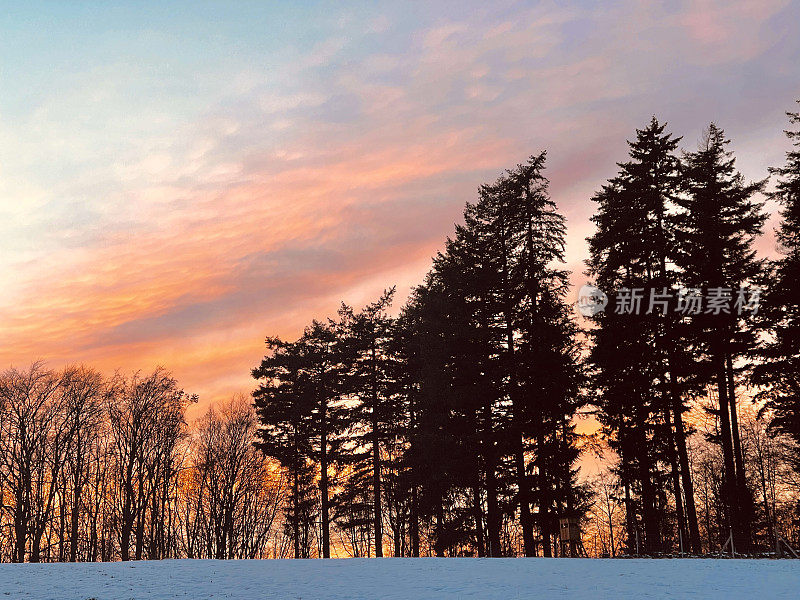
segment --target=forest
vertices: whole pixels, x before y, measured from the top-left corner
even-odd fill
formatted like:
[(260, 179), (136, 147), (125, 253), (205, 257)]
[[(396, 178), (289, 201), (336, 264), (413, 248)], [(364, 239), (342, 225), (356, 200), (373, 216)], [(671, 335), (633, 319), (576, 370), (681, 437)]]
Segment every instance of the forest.
[[(680, 139), (654, 117), (629, 140), (629, 155), (591, 199), (595, 207), (585, 278), (606, 296), (605, 308), (585, 317), (576, 310), (570, 276), (564, 265), (567, 222), (549, 193), (544, 150), (481, 187), (424, 278), (400, 307), (393, 286), (364, 308), (342, 304), (332, 318), (311, 321), (297, 340), (266, 337), (266, 356), (252, 371), (255, 391), (214, 407), (195, 422), (187, 423), (186, 410), (195, 400), (167, 370), (106, 375), (86, 366), (9, 368), (0, 375), (0, 561), (101, 561), (173, 558), (283, 558), (417, 556), (667, 556), (712, 554), (767, 555), (781, 544), (800, 546), (800, 114), (790, 112), (786, 161), (750, 183), (738, 171), (724, 131), (712, 123), (695, 150), (680, 151)], [(755, 246), (766, 234), (767, 200), (780, 207), (771, 258), (760, 256)], [(564, 523), (580, 529), (580, 537), (563, 536)]]

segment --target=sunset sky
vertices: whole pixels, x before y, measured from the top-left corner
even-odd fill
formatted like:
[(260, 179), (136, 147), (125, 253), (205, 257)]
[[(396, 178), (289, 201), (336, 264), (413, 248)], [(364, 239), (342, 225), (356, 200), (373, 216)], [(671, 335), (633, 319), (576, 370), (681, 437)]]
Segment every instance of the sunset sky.
[[(311, 318), (333, 315), (340, 301), (361, 305), (396, 283), (400, 302), (423, 274), (479, 185), (541, 149), (548, 149), (552, 194), (569, 221), (568, 263), (580, 278), (595, 191), (625, 157), (627, 139), (655, 113), (692, 149), (710, 119), (726, 129), (744, 175), (754, 180), (782, 162), (788, 143), (781, 132), (800, 92), (800, 1), (757, 0), (740, 2), (542, 3), (421, 3), (237, 3), (101, 4), (29, 3), (23, 8), (3, 7), (0, 26), (0, 367), (21, 366), (40, 358), (55, 366), (81, 361), (107, 372), (167, 366), (202, 405), (254, 387), (248, 372), (263, 356), (265, 335), (295, 336)], [(769, 235), (761, 250), (771, 251)]]

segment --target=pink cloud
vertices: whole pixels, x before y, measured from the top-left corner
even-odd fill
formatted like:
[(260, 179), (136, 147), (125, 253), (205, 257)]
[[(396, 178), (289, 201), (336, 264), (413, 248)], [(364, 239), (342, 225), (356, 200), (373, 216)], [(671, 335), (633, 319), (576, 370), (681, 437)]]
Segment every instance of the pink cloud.
[(732, 2), (723, 0), (702, 0), (690, 3), (688, 9), (679, 16), (678, 21), (687, 31), (691, 40), (699, 45), (696, 56), (699, 61), (706, 63), (750, 59), (762, 52), (774, 42), (769, 32), (759, 29), (763, 24), (787, 6), (789, 0), (740, 0)]
[[(400, 36), (391, 20), (371, 19), (362, 34), (395, 42), (378, 44), (334, 31), (309, 53), (266, 74), (247, 64), (199, 112), (170, 119), (127, 111), (127, 129), (115, 121), (118, 110), (81, 119), (98, 137), (81, 138), (66, 125), (55, 98), (48, 103), (35, 134), (48, 142), (18, 146), (31, 164), (61, 152), (92, 153), (89, 166), (68, 173), (56, 185), (20, 186), (13, 195), (29, 199), (10, 222), (36, 221), (42, 240), (15, 255), (13, 294), (0, 297), (0, 362), (17, 364), (43, 356), (57, 362), (88, 361), (104, 369), (147, 368), (158, 362), (173, 369), (187, 388), (211, 400), (250, 388), (249, 371), (262, 355), (265, 334), (296, 335), (311, 318), (332, 314), (341, 299), (359, 305), (388, 285), (399, 284), (401, 297), (423, 274), (479, 185), (538, 150), (549, 148), (553, 195), (569, 219), (568, 262), (580, 272), (593, 206), (588, 198), (626, 156), (625, 140), (655, 112), (685, 134), (718, 115), (698, 115), (698, 101), (713, 99), (746, 127), (754, 111), (730, 97), (728, 79), (709, 91), (705, 70), (673, 70), (688, 55), (733, 64), (750, 59), (765, 47), (757, 30), (782, 4), (738, 3), (729, 13), (707, 3), (672, 16), (659, 5), (590, 10), (545, 3), (496, 18), (486, 11), (438, 20)], [(85, 87), (102, 88), (115, 72), (102, 71), (103, 79)], [(78, 93), (69, 99), (70, 112), (83, 105)], [(752, 103), (774, 109), (760, 92)], [(783, 123), (776, 119), (770, 126), (777, 138)], [(765, 148), (763, 136), (748, 147)]]

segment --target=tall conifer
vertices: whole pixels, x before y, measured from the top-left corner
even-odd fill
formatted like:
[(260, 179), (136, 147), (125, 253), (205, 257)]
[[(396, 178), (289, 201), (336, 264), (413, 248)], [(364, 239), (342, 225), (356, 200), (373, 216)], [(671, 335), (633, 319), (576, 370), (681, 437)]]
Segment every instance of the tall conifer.
[(789, 435), (800, 444), (800, 113), (788, 113), (791, 124), (798, 128), (786, 132), (794, 147), (786, 153), (786, 164), (770, 171), (779, 177), (772, 197), (782, 204), (780, 224), (776, 232), (782, 257), (775, 262), (774, 275), (771, 279), (764, 305), (764, 314), (768, 325), (770, 337), (762, 352), (763, 364), (756, 369), (756, 383), (767, 387), (761, 394), (774, 414), (772, 425), (777, 430)]
[[(673, 296), (680, 275), (673, 265), (676, 257), (674, 208), (679, 191), (680, 163), (674, 152), (680, 139), (672, 136), (654, 117), (629, 145), (630, 161), (619, 164), (619, 174), (608, 182), (594, 198), (599, 206), (594, 218), (598, 230), (590, 239), (589, 272), (599, 287), (609, 293), (611, 301), (605, 313), (597, 316), (591, 360), (600, 401), (602, 422), (621, 460), (619, 472), (626, 499), (626, 516), (629, 551), (639, 542), (648, 553), (667, 550), (662, 537), (664, 514), (657, 492), (665, 475), (660, 462), (669, 464), (680, 534), (699, 552), (699, 532), (683, 422), (686, 357), (679, 351), (682, 332), (681, 322), (673, 316), (674, 302), (655, 304), (658, 299)], [(638, 535), (639, 514), (643, 523), (644, 536)]]
[[(702, 313), (691, 317), (696, 356), (703, 361), (698, 361), (700, 381), (715, 382), (719, 401), (719, 440), (723, 451), (725, 500), (729, 525), (736, 535), (735, 546), (739, 551), (748, 551), (750, 546), (751, 508), (739, 433), (735, 373), (736, 358), (751, 349), (755, 341), (752, 328), (743, 326), (752, 313), (739, 311), (736, 304), (739, 290), (758, 281), (763, 270), (763, 262), (757, 259), (753, 241), (760, 234), (766, 215), (762, 212), (763, 202), (756, 199), (756, 195), (764, 189), (765, 181), (747, 183), (736, 169), (733, 154), (727, 148), (729, 142), (722, 129), (711, 123), (697, 151), (685, 154), (682, 183), (685, 191), (677, 200), (680, 206), (678, 246), (680, 250), (676, 260), (683, 270), (682, 280), (687, 287), (700, 290), (707, 303)], [(727, 296), (729, 300), (728, 309), (718, 309), (708, 303), (708, 298)]]

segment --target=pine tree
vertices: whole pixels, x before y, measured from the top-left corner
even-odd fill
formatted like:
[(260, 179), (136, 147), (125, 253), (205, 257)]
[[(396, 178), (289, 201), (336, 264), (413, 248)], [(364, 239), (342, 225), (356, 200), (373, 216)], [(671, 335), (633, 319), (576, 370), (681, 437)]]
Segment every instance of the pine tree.
[(532, 463), (525, 466), (526, 472), (534, 471), (531, 502), (538, 507), (537, 517), (544, 556), (552, 556), (551, 537), (557, 534), (557, 521), (553, 516), (554, 510), (562, 515), (577, 510), (572, 467), (578, 456), (570, 420), (580, 406), (577, 329), (565, 300), (569, 285), (569, 273), (557, 266), (564, 262), (565, 221), (548, 194), (548, 181), (543, 174), (546, 155), (542, 153), (507, 173), (513, 218), (522, 232), (521, 245), (514, 275), (520, 286), (516, 316), (518, 347), (518, 383), (523, 400), (519, 407), (526, 453), (532, 452), (535, 458)]
[(312, 417), (311, 439), (312, 445), (311, 459), (318, 465), (321, 523), (321, 538), (323, 558), (330, 558), (330, 544), (331, 500), (329, 471), (338, 462), (341, 449), (341, 434), (345, 424), (345, 410), (340, 401), (344, 366), (342, 362), (340, 342), (336, 323), (313, 321), (311, 325), (305, 329), (303, 337), (297, 343), (302, 346), (305, 356), (305, 368), (309, 383), (313, 390), (314, 400), (311, 411)]
[(317, 499), (314, 487), (315, 468), (310, 458), (313, 454), (312, 439), (314, 429), (313, 416), (316, 394), (307, 372), (309, 362), (305, 345), (299, 342), (285, 342), (275, 337), (266, 339), (269, 354), (262, 360), (261, 365), (252, 372), (254, 378), (262, 382), (253, 394), (260, 425), (256, 446), (268, 456), (276, 460), (286, 470), (290, 484), (289, 506), (284, 512), (286, 516), (286, 527), (293, 539), (295, 558), (310, 558), (311, 533), (316, 515)]
[(518, 302), (524, 291), (519, 284), (518, 274), (515, 263), (524, 242), (527, 227), (517, 219), (513, 182), (508, 177), (502, 177), (492, 185), (483, 185), (480, 190), (480, 197), (477, 203), (467, 205), (465, 212), (465, 223), (476, 230), (488, 263), (483, 272), (487, 280), (481, 283), (487, 291), (488, 306), (490, 313), (490, 329), (496, 332), (501, 388), (508, 403), (507, 411), (510, 417), (507, 427), (516, 478), (517, 496), (515, 502), (519, 509), (519, 524), (521, 529), (525, 556), (535, 555), (531, 506), (531, 482), (528, 475), (525, 457), (526, 447), (525, 399), (520, 384), (520, 358), (516, 336)]
[[(431, 359), (436, 362), (428, 380), (423, 374), (419, 437), (433, 448), (440, 439), (463, 459), (448, 465), (446, 476), (424, 490), (436, 523), (438, 553), (464, 542), (464, 523), (472, 523), (470, 534), (476, 553), (496, 556), (517, 550), (501, 545), (503, 515), (518, 515), (524, 554), (531, 556), (539, 552), (534, 541), (534, 504), (538, 510), (536, 525), (543, 531), (545, 554), (550, 554), (550, 535), (555, 529), (551, 511), (567, 511), (565, 498), (574, 496), (574, 477), (566, 477), (578, 455), (568, 423), (575, 412), (578, 382), (577, 350), (564, 296), (568, 287), (566, 272), (553, 266), (563, 259), (564, 221), (547, 194), (547, 181), (543, 174), (544, 152), (503, 175), (494, 184), (481, 186), (478, 202), (466, 204), (463, 223), (438, 257), (425, 285), (418, 289), (411, 305), (420, 322), (417, 326), (430, 341), (426, 345), (439, 349)], [(446, 503), (448, 498), (460, 497), (462, 504)], [(437, 449), (437, 453), (449, 457), (447, 450)]]
[[(757, 367), (754, 380), (757, 384), (768, 387), (760, 394), (773, 414), (772, 427), (790, 436), (800, 443), (800, 129), (786, 132), (787, 137), (792, 141), (793, 149), (787, 152), (785, 166), (769, 170), (779, 178), (772, 198), (782, 203), (781, 222), (776, 232), (782, 257), (776, 261), (764, 304), (764, 317), (771, 338), (760, 353), (764, 363)], [(800, 113), (787, 113), (792, 124), (800, 127)]]
[[(480, 295), (475, 286), (476, 257), (465, 244), (466, 230), (460, 227), (455, 240), (448, 240), (446, 252), (436, 257), (434, 269), (423, 284), (416, 289), (402, 315), (412, 326), (410, 367), (418, 383), (417, 403), (417, 431), (409, 455), (420, 494), (420, 514), (434, 520), (435, 552), (442, 556), (447, 549), (470, 544), (478, 555), (501, 556), (500, 534), (501, 519), (497, 487), (498, 454), (495, 430), (497, 417), (495, 404), (500, 393), (491, 378), (494, 349), (487, 342), (487, 328), (481, 325)], [(461, 497), (463, 504), (454, 502), (453, 497)], [(484, 496), (488, 512), (483, 510)]]
[[(434, 547), (438, 554), (443, 554), (446, 547), (445, 537), (453, 541), (453, 536), (444, 533), (451, 528), (444, 521), (447, 498), (464, 480), (464, 473), (476, 464), (474, 447), (467, 448), (467, 437), (474, 440), (475, 432), (461, 437), (462, 428), (453, 427), (458, 417), (452, 382), (457, 379), (450, 353), (457, 348), (451, 325), (456, 321), (443, 317), (459, 304), (451, 303), (444, 298), (441, 287), (429, 274), (425, 283), (414, 290), (396, 322), (391, 347), (397, 371), (395, 379), (402, 409), (398, 414), (399, 436), (404, 438), (403, 454), (395, 462), (398, 488), (402, 490), (408, 504), (410, 551), (411, 556), (420, 556), (420, 525), (426, 519), (436, 519)], [(468, 531), (463, 531), (457, 542), (467, 542)], [(476, 543), (479, 548), (482, 540), (478, 534)], [(476, 477), (479, 471), (471, 470)]]
[(341, 497), (342, 501), (363, 502), (368, 496), (371, 500), (372, 532), (375, 556), (383, 557), (382, 458), (387, 446), (393, 439), (398, 407), (389, 393), (393, 386), (388, 347), (392, 332), (393, 319), (387, 314), (395, 289), (388, 289), (377, 301), (357, 312), (344, 304), (340, 310), (343, 334), (342, 349), (347, 370), (344, 376), (344, 393), (354, 401), (349, 409), (348, 424), (350, 432), (350, 438), (354, 445), (345, 461), (349, 470), (344, 492)]
[[(630, 161), (619, 164), (620, 171), (593, 199), (600, 205), (594, 219), (598, 231), (589, 239), (591, 255), (588, 272), (611, 298), (609, 308), (596, 318), (597, 327), (591, 331), (594, 343), (590, 359), (604, 428), (620, 458), (619, 476), (625, 493), (628, 550), (632, 551), (639, 539), (638, 514), (643, 520), (644, 536), (640, 543), (648, 553), (662, 552), (666, 547), (662, 533), (666, 516), (657, 495), (664, 478), (662, 461), (670, 464), (679, 531), (690, 538), (693, 551), (699, 551), (699, 536), (682, 414), (685, 375), (680, 368), (685, 359), (678, 350), (681, 333), (680, 323), (672, 317), (669, 308), (650, 307), (651, 294), (658, 293), (669, 296), (680, 276), (671, 265), (674, 261), (675, 222), (672, 213), (679, 191), (679, 161), (674, 153), (680, 138), (674, 138), (654, 117), (629, 145)], [(638, 305), (631, 302), (638, 289), (641, 298)]]
[[(734, 296), (740, 288), (758, 280), (763, 270), (763, 262), (757, 259), (753, 244), (760, 232), (766, 217), (762, 210), (764, 204), (753, 197), (764, 189), (765, 182), (745, 183), (744, 178), (735, 170), (735, 159), (727, 147), (729, 143), (722, 130), (712, 123), (698, 151), (685, 154), (683, 173), (684, 194), (677, 201), (683, 210), (679, 216), (679, 253), (675, 260), (683, 270), (683, 282), (687, 287), (701, 290), (706, 299), (715, 294)], [(749, 551), (751, 510), (739, 435), (734, 366), (737, 357), (747, 352), (755, 342), (752, 331), (743, 327), (747, 314), (741, 314), (731, 305), (729, 311), (715, 309), (707, 305), (704, 312), (691, 318), (698, 355), (703, 357), (699, 381), (715, 380), (719, 399), (720, 440), (725, 463), (724, 484), (728, 522), (736, 537), (736, 549)]]

